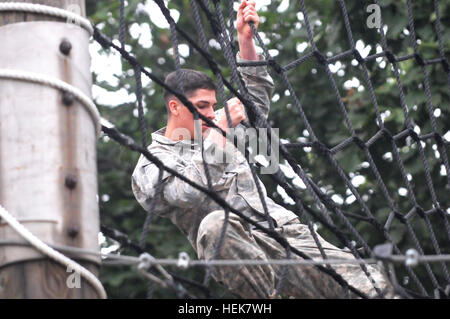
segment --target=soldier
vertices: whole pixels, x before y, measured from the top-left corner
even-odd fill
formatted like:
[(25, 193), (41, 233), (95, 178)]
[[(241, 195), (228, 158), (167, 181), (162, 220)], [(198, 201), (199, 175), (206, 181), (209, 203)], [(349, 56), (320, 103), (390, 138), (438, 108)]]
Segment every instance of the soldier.
[[(267, 234), (247, 223), (235, 214), (230, 213), (223, 244), (215, 256), (215, 250), (225, 219), (224, 209), (203, 193), (164, 171), (162, 178), (162, 189), (153, 209), (158, 215), (169, 218), (186, 236), (200, 259), (286, 259), (285, 249)], [(164, 96), (168, 114), (167, 126), (152, 134), (152, 143), (147, 149), (167, 166), (199, 184), (208, 187), (201, 149), (197, 148), (198, 138), (192, 113), (173, 95), (167, 92)], [(249, 166), (242, 154), (236, 151), (231, 162), (220, 161), (209, 151), (213, 148), (227, 148), (230, 143), (219, 133), (209, 128), (205, 122), (201, 121), (201, 131), (205, 159), (207, 163), (213, 190), (233, 207), (267, 228), (268, 224)], [(238, 267), (213, 267), (212, 276), (227, 287), (233, 294), (245, 298), (272, 298), (283, 271), (282, 266), (272, 265), (251, 266), (243, 265)], [(229, 130), (224, 109), (215, 110), (217, 103), (214, 82), (204, 73), (184, 69), (168, 75), (164, 83), (172, 87), (177, 87), (177, 76), (182, 75), (184, 94), (200, 113), (212, 120), (225, 131)], [(282, 294), (302, 298), (341, 298), (347, 296), (347, 291), (332, 278), (312, 266), (288, 266)], [(322, 258), (315, 242), (306, 225), (302, 224), (294, 213), (280, 206), (267, 196), (264, 185), (258, 180), (262, 188), (270, 217), (275, 230), (294, 247), (315, 259)], [(274, 84), (265, 66), (239, 67), (243, 80), (256, 105), (267, 119)], [(254, 61), (262, 58), (256, 54), (252, 31), (248, 23), (252, 20), (257, 28), (260, 20), (254, 2), (243, 0), (238, 10), (236, 27), (238, 34), (239, 51), (237, 61)], [(139, 203), (147, 210), (154, 196), (160, 169), (141, 155), (132, 177), (132, 189)], [(378, 267), (367, 266), (372, 277), (376, 283), (372, 284), (357, 264), (342, 264), (332, 266), (348, 283), (372, 297), (377, 297), (374, 285), (382, 289), (390, 287)], [(243, 106), (237, 98), (227, 101), (233, 128), (237, 127), (246, 116)], [(333, 246), (317, 235), (328, 258), (355, 259), (350, 252)]]

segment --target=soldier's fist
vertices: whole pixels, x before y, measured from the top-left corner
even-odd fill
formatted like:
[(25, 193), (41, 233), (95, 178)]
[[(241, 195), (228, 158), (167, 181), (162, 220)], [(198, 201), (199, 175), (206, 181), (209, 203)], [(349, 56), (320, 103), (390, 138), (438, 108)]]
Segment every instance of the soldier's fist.
[[(227, 104), (232, 124), (232, 127), (234, 127), (240, 123), (241, 121), (246, 119), (246, 115), (245, 110), (243, 105), (239, 99), (235, 97), (227, 101)], [(222, 108), (219, 113), (218, 118), (218, 124), (223, 128), (227, 128), (228, 124), (226, 115), (225, 108)]]
[(248, 23), (252, 21), (257, 29), (260, 19), (255, 8), (255, 1), (249, 1), (243, 0), (241, 4), (238, 9), (236, 27), (237, 31), (240, 36), (248, 37), (249, 38), (253, 36), (252, 31)]

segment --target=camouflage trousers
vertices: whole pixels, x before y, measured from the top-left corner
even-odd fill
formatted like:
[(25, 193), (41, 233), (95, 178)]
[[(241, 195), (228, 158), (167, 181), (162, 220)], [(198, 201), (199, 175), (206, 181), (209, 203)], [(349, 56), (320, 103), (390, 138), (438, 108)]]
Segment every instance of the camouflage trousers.
[[(230, 213), (224, 240), (216, 259), (248, 259), (261, 260), (286, 258), (286, 251), (278, 242), (262, 231), (249, 227), (250, 225), (234, 214)], [(227, 287), (233, 294), (242, 298), (270, 298), (274, 296), (278, 284), (283, 273), (283, 266), (277, 265), (242, 265), (238, 266), (220, 266), (212, 268), (212, 277)], [(330, 276), (311, 265), (290, 265), (285, 268), (287, 272), (280, 291), (283, 296), (291, 296), (297, 298), (355, 298), (356, 296), (338, 283)], [(374, 288), (375, 284), (380, 290), (389, 291), (383, 298), (392, 298), (392, 288), (378, 265), (366, 265), (368, 271), (373, 279), (374, 283), (369, 280), (358, 264), (339, 264), (330, 266), (351, 285), (371, 297), (376, 298), (378, 295)], [(224, 212), (220, 210), (209, 213), (202, 221), (199, 227), (197, 241), (197, 252), (199, 258), (208, 260), (214, 258), (216, 244), (220, 236), (224, 220)], [(306, 254), (317, 261), (322, 259), (320, 252), (307, 226), (302, 224), (297, 219), (277, 227), (275, 230), (287, 240), (291, 246)], [(328, 259), (355, 259), (351, 253), (333, 246), (318, 235)], [(291, 258), (301, 258), (292, 252)]]

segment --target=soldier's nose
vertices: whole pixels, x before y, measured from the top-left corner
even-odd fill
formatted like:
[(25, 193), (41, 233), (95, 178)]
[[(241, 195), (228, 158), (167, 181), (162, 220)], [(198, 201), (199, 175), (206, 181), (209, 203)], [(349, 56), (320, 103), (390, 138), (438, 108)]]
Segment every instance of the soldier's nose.
[(214, 110), (212, 107), (209, 111), (208, 116), (207, 116), (210, 120), (214, 120), (215, 119), (215, 115)]

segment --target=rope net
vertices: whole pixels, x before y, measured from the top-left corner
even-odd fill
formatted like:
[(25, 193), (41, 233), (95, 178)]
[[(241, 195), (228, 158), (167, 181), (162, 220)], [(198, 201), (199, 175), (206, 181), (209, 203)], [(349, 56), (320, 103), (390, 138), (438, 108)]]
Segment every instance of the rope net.
[[(302, 31), (307, 40), (305, 49), (294, 61), (282, 66), (270, 47), (265, 42), (265, 34), (251, 25), (256, 40), (266, 60), (238, 64), (235, 59), (237, 50), (234, 26), (235, 14), (233, 1), (190, 0), (186, 17), (195, 27), (197, 34), (189, 34), (175, 21), (163, 0), (154, 0), (170, 27), (167, 42), (173, 49), (174, 69), (179, 71), (184, 60), (179, 51), (180, 43), (187, 44), (194, 55), (200, 56), (208, 66), (217, 81), (219, 99), (223, 102), (232, 96), (238, 97), (245, 106), (251, 127), (268, 128), (266, 140), (271, 140), (272, 126), (280, 126), (279, 152), (285, 161), (275, 174), (262, 176), (262, 181), (273, 183), (291, 199), (289, 206), (309, 228), (324, 259), (328, 258), (317, 237), (317, 225), (340, 246), (348, 247), (357, 259), (380, 257), (380, 252), (374, 250), (374, 245), (388, 243), (388, 253), (382, 253), (385, 262), (393, 261), (392, 255), (405, 255), (407, 248), (413, 248), (422, 256), (448, 254), (450, 231), (448, 216), (448, 190), (450, 186), (449, 167), (447, 151), (449, 144), (445, 137), (445, 124), (439, 115), (446, 106), (437, 106), (432, 94), (433, 88), (430, 74), (439, 71), (450, 89), (450, 67), (446, 56), (439, 3), (434, 0), (434, 25), (438, 43), (439, 56), (426, 58), (422, 55), (415, 27), (413, 4), (406, 0), (407, 37), (411, 40), (407, 55), (398, 55), (390, 45), (384, 27), (373, 30), (378, 42), (376, 54), (368, 55), (363, 53), (354, 36), (348, 5), (342, 0), (336, 2), (347, 39), (347, 47), (336, 53), (329, 53), (317, 39), (314, 29), (319, 21), (302, 0), (290, 5), (289, 10), (299, 16)], [(120, 2), (118, 41), (114, 41), (94, 27), (94, 39), (106, 49), (117, 51), (134, 69), (138, 125), (141, 136), (140, 144), (111, 125), (103, 125), (102, 130), (105, 135), (130, 149), (143, 155), (160, 168), (159, 182), (164, 170), (205, 193), (224, 208), (226, 217), (216, 253), (220, 248), (226, 229), (226, 224), (230, 211), (271, 236), (285, 248), (287, 260), (295, 254), (306, 260), (311, 259), (308, 255), (294, 248), (281, 236), (274, 231), (269, 219), (269, 227), (265, 228), (232, 207), (213, 191), (206, 162), (205, 169), (208, 182), (206, 186), (199, 185), (173, 170), (147, 151), (149, 131), (144, 108), (142, 77), (171, 92), (198, 118), (217, 128), (215, 124), (198, 112), (182, 92), (183, 84), (180, 76), (176, 88), (168, 87), (150, 68), (143, 66), (126, 46), (127, 25), (124, 1)], [(396, 264), (394, 273), (404, 280), (392, 280), (397, 293), (406, 298), (441, 298), (449, 296), (450, 278), (447, 262), (443, 259), (432, 264), (426, 261), (415, 267), (407, 263)], [(276, 123), (276, 100), (272, 105), (272, 111), (268, 122), (254, 104), (237, 70), (238, 66), (251, 67), (256, 65), (267, 65), (277, 87), (276, 92), (284, 92), (289, 102), (289, 111), (298, 118), (298, 126), (283, 130), (282, 123)], [(331, 111), (346, 134), (328, 138), (333, 130), (315, 122), (311, 115), (311, 108), (304, 100), (311, 100), (306, 89), (295, 87), (292, 83), (302, 69), (309, 70), (327, 91), (333, 106)], [(355, 89), (349, 90), (345, 97), (337, 82), (336, 66), (343, 64), (356, 70), (369, 100), (355, 102)], [(181, 285), (196, 288), (210, 298), (211, 265), (205, 265), (206, 269), (203, 280), (194, 281), (170, 272), (173, 280), (168, 287), (173, 289), (179, 297), (196, 297)], [(144, 253), (158, 195), (153, 199), (145, 221), (139, 244), (106, 226), (101, 227), (103, 233), (140, 253)], [(390, 110), (379, 104), (377, 95), (382, 94), (382, 83), (372, 83), (371, 75), (381, 61), (390, 72), (388, 83), (396, 86), (398, 94)], [(425, 95), (419, 122), (408, 99), (412, 89), (405, 82), (405, 64), (410, 70), (412, 65), (420, 71), (415, 73), (420, 83), (414, 91)], [(368, 297), (350, 285), (327, 264), (314, 266), (360, 297)], [(355, 126), (356, 118), (367, 114), (373, 114), (372, 122), (365, 127)], [(283, 132), (302, 134), (295, 143), (283, 138)], [(328, 167), (327, 171), (317, 176), (309, 174), (313, 170), (310, 166)], [(427, 194), (417, 194), (415, 183), (426, 183)], [(385, 119), (393, 111), (400, 120), (394, 126)], [(370, 179), (371, 189), (362, 189), (356, 181)], [(248, 163), (255, 181), (260, 164)], [(258, 192), (267, 217), (268, 211), (261, 190), (258, 186)], [(360, 266), (365, 275), (374, 282), (363, 261)], [(382, 176), (387, 166), (397, 174)], [(347, 164), (355, 159), (364, 158), (352, 168)], [(211, 40), (221, 51), (211, 52)], [(418, 166), (415, 172), (410, 172), (411, 160)], [(405, 239), (400, 240), (395, 237), (400, 229)], [(278, 294), (283, 284), (284, 276), (276, 289)], [(348, 196), (344, 201), (338, 190)], [(149, 298), (153, 288), (149, 280)], [(412, 175), (420, 176), (421, 180), (413, 180)], [(162, 187), (158, 187), (155, 194), (160, 194)], [(249, 162), (249, 151), (244, 153)], [(306, 160), (313, 155), (314, 161)], [(420, 127), (429, 129), (421, 132)]]

